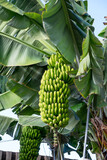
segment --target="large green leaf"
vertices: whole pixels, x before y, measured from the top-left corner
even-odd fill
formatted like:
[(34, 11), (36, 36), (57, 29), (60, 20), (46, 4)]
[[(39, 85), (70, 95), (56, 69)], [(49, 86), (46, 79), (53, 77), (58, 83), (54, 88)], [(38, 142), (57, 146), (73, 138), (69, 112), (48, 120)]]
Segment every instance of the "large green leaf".
[[(83, 29), (84, 32), (87, 27), (90, 27), (94, 32), (94, 27), (89, 23), (81, 16), (74, 12), (75, 11), (72, 11), (76, 9), (75, 8), (73, 5), (74, 9), (73, 10), (71, 8), (73, 8), (69, 6), (70, 9), (69, 10), (70, 18), (77, 23), (79, 27)], [(84, 33), (84, 34), (85, 34), (86, 33)]]
[(8, 91), (2, 94), (0, 94), (0, 110), (11, 108), (22, 101), (22, 99), (14, 93), (10, 91)]
[(87, 56), (87, 55), (89, 51), (89, 45), (90, 41), (89, 32), (87, 32), (86, 38), (84, 40), (82, 44), (82, 48), (83, 54), (82, 55), (82, 59)]
[[(38, 2), (33, 0), (30, 3), (26, 0), (22, 3), (21, 0), (11, 1), (7, 2), (3, 0), (1, 2), (2, 9), (1, 16), (5, 14), (4, 19), (9, 21), (6, 22), (1, 24), (0, 32), (2, 44), (6, 43), (5, 42), (5, 38), (9, 40), (8, 41), (11, 45), (12, 50), (9, 51), (10, 55), (9, 56), (10, 59), (13, 55), (14, 59), (13, 64), (10, 60), (10, 63), (6, 63), (9, 62), (8, 57), (4, 57), (4, 54), (8, 55), (8, 52), (4, 53), (2, 57), (1, 63), (5, 65), (22, 65), (21, 59), (23, 60), (23, 65), (34, 64), (44, 60), (42, 58), (41, 60), (42, 55), (41, 53), (48, 55), (52, 53), (56, 53), (58, 51), (57, 50), (53, 45), (49, 39), (41, 28), (43, 26), (36, 26), (37, 23), (41, 23), (40, 9), (41, 7)], [(56, 23), (56, 19), (54, 17), (56, 12), (61, 15), (62, 19), (58, 20), (58, 22), (56, 26), (51, 26), (54, 28), (50, 31), (54, 31), (55, 27), (59, 24), (61, 25), (60, 30), (57, 32), (58, 36), (54, 34), (54, 32), (52, 33), (54, 37), (57, 40), (53, 41), (52, 41), (63, 55), (68, 61), (73, 62), (75, 57), (76, 57), (75, 52), (79, 56), (79, 52), (81, 52), (81, 44), (79, 40), (78, 42), (78, 39), (82, 41), (82, 39), (85, 35), (83, 30), (84, 26), (89, 26), (87, 22), (84, 21), (84, 19), (77, 18), (75, 13), (75, 17), (71, 23), (72, 16), (71, 18), (67, 10), (67, 5), (63, 0), (62, 2), (59, 0), (58, 3), (52, 3), (46, 4), (46, 8), (49, 12), (45, 12), (43, 17), (46, 17), (46, 15), (53, 17)], [(74, 20), (78, 23), (79, 23), (84, 24), (82, 29), (78, 26), (80, 25), (75, 25)], [(14, 12), (15, 8), (14, 7), (18, 8), (19, 9), (16, 14), (16, 12)], [(16, 50), (17, 50), (17, 52), (16, 56), (12, 53)], [(1, 49), (5, 49), (4, 44)], [(20, 31), (21, 27), (25, 30)], [(14, 9), (12, 11), (11, 6), (12, 5)], [(56, 44), (59, 38), (59, 41), (57, 46)], [(20, 14), (21, 11), (23, 11), (23, 14)], [(44, 26), (47, 25), (47, 23), (44, 23)], [(45, 27), (46, 32), (48, 28)], [(77, 45), (75, 40), (75, 39), (77, 39)], [(61, 8), (61, 12), (63, 13), (60, 13), (60, 7)], [(6, 47), (9, 48), (8, 44)], [(12, 28), (17, 28), (16, 30)], [(24, 55), (23, 53), (22, 55), (23, 51), (24, 49)], [(51, 36), (48, 33), (49, 37)], [(52, 24), (56, 24), (54, 23), (52, 22)], [(78, 49), (79, 47), (79, 51), (78, 53)], [(35, 55), (34, 57), (34, 53), (35, 51)], [(16, 58), (16, 57), (20, 57), (20, 58)], [(66, 17), (64, 16), (67, 15)], [(34, 21), (31, 20), (33, 19)], [(9, 25), (11, 26), (6, 26)], [(56, 33), (57, 29), (55, 32)], [(26, 60), (27, 62), (24, 61)], [(75, 47), (75, 51), (74, 50)]]
[(79, 57), (77, 59), (78, 62), (78, 59), (82, 52), (81, 44), (83, 39), (86, 35), (86, 28), (89, 27), (93, 30), (95, 30), (94, 29), (88, 21), (87, 18), (89, 18), (89, 15), (87, 14), (84, 16), (83, 12), (87, 13), (86, 12), (85, 7), (80, 5), (73, 1), (63, 1), (65, 0), (52, 1), (50, 0), (46, 5), (46, 10), (43, 14), (43, 21), (44, 27), (49, 36), (51, 40), (57, 47), (61, 53), (69, 62), (73, 63), (75, 57)]
[(80, 15), (84, 15), (86, 13), (86, 9), (83, 1), (82, 2), (81, 1), (82, 5), (80, 5), (74, 1), (72, 1), (70, 0), (72, 5), (73, 5), (73, 7)]
[(13, 80), (9, 80), (8, 82), (8, 86), (11, 91), (17, 95), (22, 99), (23, 99), (24, 103), (25, 104), (29, 105), (35, 109), (38, 108), (38, 91), (31, 88), (25, 85), (18, 83), (17, 82)]
[[(6, 6), (2, 3), (0, 4), (4, 7), (1, 8), (0, 17), (3, 17), (1, 21), (0, 30), (0, 44), (1, 42), (0, 50), (1, 56), (0, 63), (4, 65), (10, 66), (14, 66), (27, 65), (38, 63), (43, 61), (45, 57), (43, 59), (43, 54), (48, 55), (48, 56), (53, 53), (56, 53), (57, 49), (54, 46), (50, 41), (48, 37), (44, 31), (41, 25), (40, 25), (36, 23), (41, 22), (41, 16), (38, 12), (40, 8), (40, 5), (38, 8), (38, 3), (35, 1), (30, 2), (32, 3), (28, 3), (28, 1), (24, 1), (23, 5), (21, 1), (15, 1), (15, 2), (14, 6), (19, 7), (19, 11), (21, 9), (25, 15), (21, 15), (17, 12), (18, 13), (14, 13), (11, 9), (9, 10), (8, 6), (6, 10)], [(13, 3), (9, 2), (6, 2), (6, 3), (10, 3), (7, 6)], [(20, 9), (20, 5), (21, 3), (21, 7)], [(5, 1), (4, 0), (4, 4), (5, 4)]]
[[(43, 3), (39, 0), (39, 4), (37, 0), (33, 0), (28, 2), (28, 0), (24, 0), (23, 4), (21, 0), (12, 1), (10, 0), (11, 1), (2, 0), (0, 3), (0, 9), (1, 7), (0, 15), (0, 19), (5, 21), (10, 20), (8, 23), (8, 25), (10, 25), (16, 28), (18, 28), (22, 29), (27, 28), (30, 24), (31, 23), (34, 21), (34, 22), (39, 23), (42, 27), (42, 21), (40, 13), (41, 13), (40, 8), (41, 10), (41, 4), (42, 6), (43, 7), (45, 6), (43, 5), (42, 4)], [(33, 18), (33, 21), (32, 20)]]
[(90, 68), (90, 59), (89, 54), (87, 54), (84, 59), (80, 62), (78, 71), (77, 75), (83, 74), (85, 72)]
[(84, 75), (81, 79), (75, 79), (74, 81), (75, 85), (82, 96), (85, 98), (88, 96), (90, 95), (88, 94), (99, 94), (99, 87), (95, 85), (92, 79), (92, 72), (90, 71)]
[(17, 41), (16, 38), (15, 38), (8, 36), (4, 35), (6, 34), (0, 33), (0, 35), (3, 35), (1, 36), (0, 37), (0, 60), (1, 64), (8, 66), (17, 66), (28, 65), (38, 63), (42, 61), (43, 60), (42, 56), (43, 55), (38, 52), (40, 51), (36, 51), (36, 53), (34, 48), (33, 50), (33, 47), (28, 45), (28, 47), (26, 43), (23, 45), (23, 41), (22, 43), (18, 42), (15, 41)]
[(45, 13), (44, 11), (43, 17), (43, 21), (44, 27), (49, 36), (51, 40), (57, 47), (64, 57), (69, 61), (73, 63), (76, 56), (74, 48), (73, 40), (71, 32), (69, 30), (69, 26), (68, 28), (67, 24), (64, 11), (60, 0), (58, 0), (56, 4), (49, 10), (48, 5), (48, 3), (46, 7), (47, 7), (47, 11)]
[(28, 18), (24, 16), (16, 15), (17, 16), (14, 15), (11, 20), (6, 24), (15, 28), (21, 29), (25, 29), (29, 27), (30, 27), (31, 23), (29, 19)]
[(97, 85), (102, 86), (103, 82), (103, 65), (104, 55), (104, 51), (101, 43), (94, 35), (90, 30), (90, 41), (91, 51), (90, 58), (91, 56), (90, 60), (91, 62), (92, 74), (93, 82)]
[[(11, 28), (13, 27), (6, 26), (3, 22), (0, 26), (0, 44), (1, 42), (0, 49), (0, 62), (5, 65), (10, 66), (18, 66), (23, 65), (21, 66), (28, 65), (29, 65), (37, 63), (44, 61), (43, 54), (48, 55), (52, 53), (53, 52), (57, 52), (55, 51), (56, 49), (46, 40), (48, 39), (46, 35), (40, 30), (38, 28), (36, 25), (32, 25), (31, 27), (26, 30), (21, 31)], [(46, 46), (48, 47), (45, 47)]]
[(95, 85), (96, 85), (102, 86), (103, 84), (103, 61), (104, 57), (103, 48), (101, 43), (94, 35), (91, 31), (92, 30), (88, 29), (86, 38), (84, 39), (82, 49), (83, 51), (83, 55), (81, 56), (81, 60), (79, 68), (77, 75), (80, 75), (84, 73), (90, 69), (91, 67), (92, 71), (92, 78)]
[(6, 133), (7, 130), (9, 126), (13, 121), (17, 121), (17, 119), (12, 118), (0, 115), (0, 133), (2, 136), (5, 132)]
[(88, 13), (86, 13), (87, 4), (85, 4), (85, 1), (80, 1), (80, 3), (77, 2), (79, 1), (72, 1), (68, 2), (67, 0), (67, 7), (70, 19), (72, 26), (72, 27), (76, 41), (76, 42), (80, 55), (82, 55), (82, 47), (81, 49), (83, 38), (87, 37), (86, 36), (87, 27), (88, 27), (93, 31), (94, 31), (94, 27), (92, 26), (93, 20)]
[(11, 3), (6, 0), (0, 0), (0, 5), (7, 9), (8, 9), (21, 15), (23, 15), (23, 11), (13, 4)]
[(88, 23), (92, 25), (94, 20), (92, 17), (91, 19), (91, 17), (87, 12), (88, 8), (88, 4), (87, 0), (82, 1), (80, 0), (75, 0), (77, 1), (71, 0), (70, 0), (72, 7), (73, 5), (73, 9), (79, 16), (83, 17), (84, 20)]
[[(40, 6), (38, 6), (39, 4), (35, 1), (30, 2), (30, 5), (27, 0), (26, 2), (28, 3), (22, 3), (19, 7), (17, 3), (18, 2), (20, 1), (18, 1), (14, 4), (10, 2), (7, 2), (5, 3), (5, 0), (4, 1), (4, 2), (0, 2), (0, 6), (1, 10), (0, 13), (0, 19), (5, 21), (9, 20), (8, 25), (12, 26), (16, 28), (24, 29), (28, 27), (29, 27), (30, 24), (32, 19), (37, 23), (40, 23), (38, 24), (42, 25), (41, 15), (39, 13), (35, 13), (39, 11)], [(34, 6), (36, 7), (33, 7)]]
[(44, 127), (48, 125), (46, 124), (42, 121), (40, 116), (36, 115), (32, 115), (30, 116), (19, 116), (19, 124), (23, 125), (24, 126), (35, 126)]
[(22, 67), (23, 66), (17, 67), (19, 66), (15, 67), (3, 67), (2, 66), (1, 71), (2, 69), (1, 74), (4, 75), (8, 76), (9, 79), (12, 79), (18, 82), (36, 90), (39, 90), (40, 88), (40, 81), (44, 72), (47, 67), (43, 66), (44, 67), (36, 65), (30, 65), (32, 66), (28, 66)]
[[(56, 52), (56, 49), (49, 40), (49, 39), (45, 33), (39, 27), (34, 24), (31, 25), (30, 28), (29, 28), (22, 30), (17, 29), (13, 29), (13, 27), (7, 26), (7, 24), (6, 22), (2, 22), (0, 26), (0, 40), (1, 44), (0, 48), (1, 52), (1, 63), (9, 66), (9, 65), (13, 66), (13, 65), (17, 66), (22, 65), (28, 65), (36, 63), (38, 63), (44, 60), (43, 58), (43, 54), (48, 55), (49, 55)], [(10, 60), (13, 59), (12, 61)]]
[[(1, 73), (4, 75), (8, 76), (9, 79), (12, 79), (12, 81), (10, 80), (8, 84), (10, 89), (13, 92), (21, 97), (23, 101), (24, 102), (20, 103), (14, 107), (13, 112), (17, 113), (18, 114), (30, 114), (34, 112), (35, 109), (36, 112), (35, 113), (39, 114), (38, 105), (38, 92), (40, 88), (40, 81), (44, 72), (44, 69), (45, 71), (46, 67), (44, 67), (36, 65), (31, 65), (33, 66), (17, 67), (1, 67)], [(29, 105), (31, 106), (26, 106)], [(14, 78), (14, 82), (13, 80)]]
[(44, 6), (42, 0), (40, 3), (40, 0), (31, 0), (33, 1), (24, 0), (22, 4), (22, 1), (21, 0), (17, 0), (13, 1), (14, 0), (7, 0), (9, 1), (5, 0), (1, 0), (0, 3), (0, 5), (9, 10), (17, 13), (21, 15), (23, 15), (25, 11), (26, 12), (38, 12), (36, 13), (40, 12), (41, 7), (43, 7)]

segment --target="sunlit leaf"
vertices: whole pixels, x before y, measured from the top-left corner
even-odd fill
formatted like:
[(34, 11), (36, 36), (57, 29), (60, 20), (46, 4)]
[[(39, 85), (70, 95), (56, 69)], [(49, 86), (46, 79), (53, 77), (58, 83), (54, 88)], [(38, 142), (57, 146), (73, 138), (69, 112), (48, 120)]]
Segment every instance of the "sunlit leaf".
[(73, 5), (73, 7), (80, 15), (84, 15), (86, 13), (86, 9), (78, 4), (74, 1), (72, 1), (70, 0), (72, 5)]
[(36, 126), (43, 127), (48, 125), (46, 124), (42, 121), (40, 116), (36, 115), (32, 115), (30, 116), (19, 116), (19, 124), (23, 125), (24, 126)]
[(82, 103), (78, 103), (78, 104), (72, 106), (71, 109), (76, 112), (80, 110), (83, 104)]
[(14, 93), (10, 91), (8, 91), (2, 94), (0, 94), (0, 110), (5, 109), (11, 108), (22, 101), (22, 99)]
[(12, 11), (21, 15), (23, 15), (23, 11), (13, 4), (9, 2), (6, 0), (0, 0), (0, 5), (7, 9)]
[(33, 25), (29, 28), (26, 31), (26, 29), (19, 32), (20, 31), (9, 26), (6, 26), (6, 23), (2, 22), (4, 23), (1, 23), (0, 28), (1, 32), (0, 33), (0, 44), (1, 42), (0, 50), (0, 54), (1, 54), (0, 58), (1, 63), (8, 66), (13, 66), (28, 65), (37, 63), (41, 62), (45, 60), (45, 57), (43, 57), (43, 54), (48, 55), (52, 54), (52, 52), (56, 52), (56, 50), (54, 46), (48, 40), (48, 38), (46, 34), (40, 29), (35, 25)]
[(35, 12), (36, 10), (37, 13), (41, 11), (39, 11), (41, 7), (41, 5), (44, 3), (39, 0), (31, 0), (33, 1), (24, 0), (23, 4), (22, 1), (23, 0), (14, 0), (16, 1), (7, 0), (9, 1), (5, 0), (1, 0), (0, 3), (0, 5), (9, 10), (19, 14), (22, 15), (25, 13), (23, 12), (30, 12), (28, 11), (33, 12)]
[[(56, 53), (56, 49), (44, 31), (41, 25), (41, 16), (39, 13), (40, 5), (39, 7), (37, 1), (33, 1), (29, 3), (26, 1), (25, 0), (23, 4), (21, 4), (21, 1), (15, 1), (15, 5), (11, 2), (6, 2), (6, 4), (9, 3), (9, 5), (11, 4), (20, 8), (20, 6), (23, 11), (24, 15), (20, 15), (19, 13), (14, 13), (10, 8), (10, 11), (8, 7), (7, 8), (3, 8), (0, 14), (1, 18), (3, 13), (5, 22), (3, 21), (0, 22), (1, 23), (0, 28), (0, 40), (1, 46), (0, 50), (2, 50), (1, 58), (0, 63), (7, 66), (13, 66), (28, 65), (42, 62), (43, 60), (44, 62), (45, 56), (43, 59), (43, 54), (48, 55), (53, 54), (51, 53)], [(12, 56), (13, 60), (11, 62), (11, 58)], [(8, 16), (7, 18), (8, 12), (10, 16)], [(21, 6), (19, 5), (20, 3), (21, 5)], [(36, 12), (36, 13), (34, 12), (35, 10)], [(39, 22), (40, 24), (40, 25), (38, 24)], [(9, 49), (4, 49), (7, 48)], [(23, 65), (22, 63), (23, 61)]]
[(1, 33), (0, 32), (1, 37), (0, 35), (0, 45), (1, 43), (0, 52), (0, 61), (3, 65), (10, 66), (15, 66), (28, 65), (38, 63), (42, 61), (43, 60), (42, 57), (38, 51), (36, 52), (35, 53), (35, 49), (34, 49), (25, 43), (25, 45), (22, 44), (16, 40), (12, 37), (6, 37), (6, 35), (5, 35)]
[(107, 27), (106, 27), (97, 35), (104, 38), (105, 37), (107, 37)]
[(42, 24), (42, 19), (40, 14), (33, 12), (25, 12), (24, 15), (26, 15), (26, 16), (35, 20), (40, 24)]
[(88, 53), (86, 57), (85, 55), (85, 58), (80, 62), (78, 71), (77, 75), (81, 75), (82, 74), (88, 70), (89, 70), (90, 66), (90, 58)]
[(82, 60), (86, 55), (87, 57), (87, 55), (89, 51), (89, 42), (90, 44), (89, 32), (87, 32), (87, 35), (83, 42), (82, 47), (83, 55), (82, 56)]

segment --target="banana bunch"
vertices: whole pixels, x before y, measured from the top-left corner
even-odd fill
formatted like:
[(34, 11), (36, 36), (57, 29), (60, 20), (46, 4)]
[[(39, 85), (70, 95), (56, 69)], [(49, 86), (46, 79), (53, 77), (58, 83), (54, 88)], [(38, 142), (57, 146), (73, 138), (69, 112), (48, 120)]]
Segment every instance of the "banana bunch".
[(28, 126), (29, 127), (23, 127), (22, 132), (22, 134), (20, 140), (20, 149), (19, 160), (36, 160), (38, 156), (39, 148), (41, 141), (41, 136), (39, 128), (35, 127), (32, 128)]
[(68, 72), (72, 70), (71, 69), (69, 65), (65, 64), (63, 59), (61, 55), (57, 54), (55, 55), (53, 54), (48, 61), (48, 68), (44, 73), (41, 80), (41, 84), (39, 94), (39, 104), (41, 113), (41, 117), (42, 121), (46, 123), (52, 128), (57, 130), (58, 129), (61, 127), (65, 127), (68, 123), (69, 119), (68, 112), (68, 97), (70, 93), (70, 89), (69, 89), (68, 85), (71, 84), (72, 80), (69, 76)]

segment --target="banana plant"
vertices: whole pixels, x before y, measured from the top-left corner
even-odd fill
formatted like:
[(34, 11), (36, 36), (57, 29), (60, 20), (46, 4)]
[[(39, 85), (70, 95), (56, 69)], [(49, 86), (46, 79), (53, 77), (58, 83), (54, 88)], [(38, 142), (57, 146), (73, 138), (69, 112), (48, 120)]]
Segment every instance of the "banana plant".
[[(96, 110), (99, 100), (100, 107), (104, 107), (103, 105), (104, 100), (101, 96), (104, 91), (105, 85), (103, 84), (104, 76), (103, 74), (104, 70), (103, 64), (104, 60), (104, 51), (101, 42), (96, 38), (94, 34), (93, 19), (87, 12), (87, 0), (51, 0), (47, 1), (35, 0), (30, 1), (26, 0), (23, 1), (19, 0), (1, 0), (0, 3), (0, 68), (0, 74), (7, 77), (7, 81), (6, 85), (9, 90), (0, 95), (0, 108), (1, 110), (9, 108), (12, 108), (13, 112), (19, 116), (19, 123), (24, 126), (29, 125), (33, 126), (37, 125), (40, 127), (44, 127), (47, 125), (41, 121), (40, 116), (38, 117), (40, 114), (38, 103), (39, 98), (38, 93), (40, 89), (40, 81), (44, 72), (47, 68), (47, 61), (50, 56), (57, 53), (61, 54), (67, 64), (68, 64), (74, 69), (69, 74), (73, 81), (73, 84), (69, 87), (71, 87), (71, 93), (69, 99), (70, 119), (68, 124), (65, 128), (60, 130), (59, 134), (63, 136), (67, 135), (68, 133), (70, 137), (72, 132), (73, 142), (76, 138), (78, 143), (79, 137), (84, 137), (85, 129), (86, 116), (87, 106), (91, 105), (91, 109)], [(76, 130), (75, 126), (78, 126), (78, 133), (76, 137), (75, 135)], [(68, 142), (72, 145), (72, 140)], [(82, 117), (84, 110), (84, 117)], [(94, 108), (93, 103), (96, 107)], [(79, 129), (79, 125), (81, 126)]]
[(94, 103), (94, 107), (98, 110), (93, 110), (91, 116), (92, 114), (91, 123), (89, 127), (89, 137), (91, 141), (92, 147), (92, 152), (96, 153), (97, 157), (98, 160), (100, 159), (104, 159), (105, 160), (107, 157), (107, 122), (106, 124), (107, 118), (107, 110), (106, 97), (107, 93), (106, 89), (107, 81), (106, 75), (107, 71), (106, 63), (107, 51), (107, 27), (105, 27), (99, 34), (99, 36), (104, 38), (104, 45), (103, 43), (104, 49), (104, 77), (103, 88), (101, 89), (101, 93), (100, 97), (99, 95), (96, 96), (93, 103)]

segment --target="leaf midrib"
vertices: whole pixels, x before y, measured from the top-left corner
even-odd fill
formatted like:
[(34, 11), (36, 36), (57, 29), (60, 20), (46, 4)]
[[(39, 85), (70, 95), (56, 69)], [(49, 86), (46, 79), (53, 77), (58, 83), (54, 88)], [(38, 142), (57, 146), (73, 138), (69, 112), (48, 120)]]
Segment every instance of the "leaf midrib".
[(23, 45), (28, 47), (34, 50), (36, 50), (50, 57), (50, 53), (49, 55), (48, 53), (41, 50), (37, 48), (32, 45), (29, 44), (25, 42), (20, 40), (20, 39), (17, 38), (2, 32), (0, 32), (0, 35), (9, 39)]

